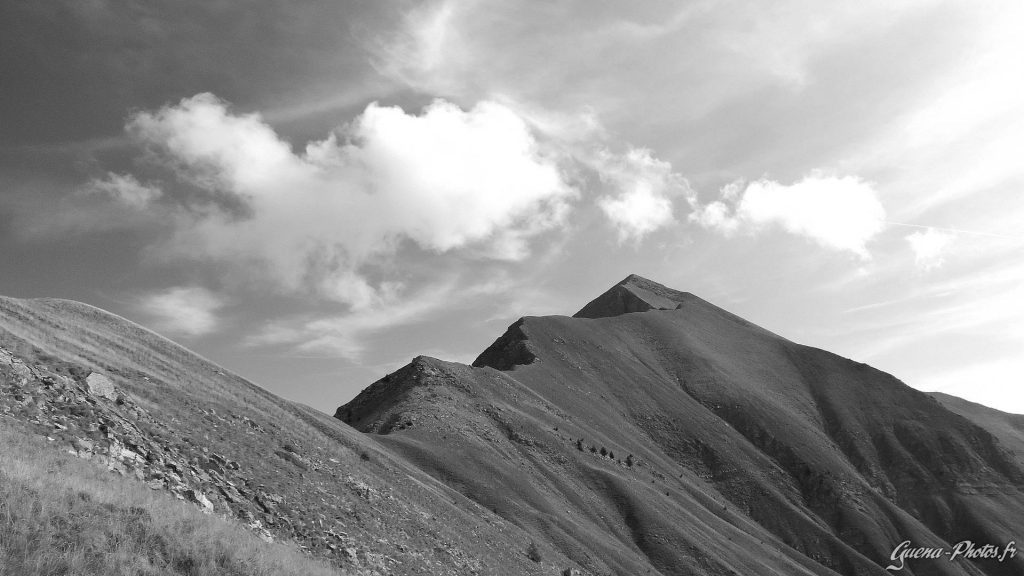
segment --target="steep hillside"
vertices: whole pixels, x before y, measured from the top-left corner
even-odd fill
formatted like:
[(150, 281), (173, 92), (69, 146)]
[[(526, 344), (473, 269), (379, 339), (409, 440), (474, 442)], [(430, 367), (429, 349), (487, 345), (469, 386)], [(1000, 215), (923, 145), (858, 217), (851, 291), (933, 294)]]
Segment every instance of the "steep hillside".
[(268, 543), (236, 523), (207, 514), (160, 491), (154, 491), (132, 478), (117, 478), (103, 468), (54, 448), (47, 438), (27, 432), (9, 418), (0, 419), (0, 576), (31, 576), (37, 574), (155, 575), (159, 574), (199, 576), (227, 574), (309, 576), (336, 576), (342, 573), (321, 559), (311, 558), (286, 543)]
[(537, 541), (544, 560), (536, 563), (527, 555), (533, 537), (381, 447), (379, 442), (320, 412), (279, 398), (147, 330), (101, 310), (69, 301), (0, 299), (0, 412), (10, 425), (46, 438), (53, 450), (73, 453), (89, 465), (128, 478), (191, 503), (208, 513), (232, 519), (261, 537), (301, 548), (355, 574), (546, 574), (571, 564), (543, 541)]
[[(949, 546), (964, 539), (1001, 545), (1024, 535), (1024, 466), (994, 435), (889, 375), (868, 366), (786, 340), (695, 297), (632, 275), (583, 308), (575, 317), (525, 317), (514, 324), (469, 367), (421, 357), (373, 385), (337, 412), (336, 416), (371, 435), (441, 481), (547, 541), (591, 572), (688, 574), (885, 574), (892, 550), (905, 539), (919, 546)], [(909, 560), (907, 574), (1024, 574), (1024, 558), (1005, 561)]]

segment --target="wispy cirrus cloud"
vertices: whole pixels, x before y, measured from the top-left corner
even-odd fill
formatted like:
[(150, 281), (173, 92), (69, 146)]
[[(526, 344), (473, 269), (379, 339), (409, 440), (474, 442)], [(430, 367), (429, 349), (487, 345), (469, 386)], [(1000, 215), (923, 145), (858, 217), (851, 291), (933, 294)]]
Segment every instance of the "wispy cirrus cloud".
[(373, 63), (381, 73), (402, 83), (435, 93), (443, 93), (452, 87), (446, 85), (456, 80), (452, 70), (458, 68), (469, 53), (460, 49), (462, 42), (459, 25), (455, 22), (466, 5), (455, 0), (444, 0), (435, 4), (425, 3), (405, 13), (401, 26), (395, 32), (375, 38), (370, 46), (374, 56)]
[(1010, 411), (1024, 414), (1024, 398), (1014, 386), (1024, 340), (1024, 302), (1020, 297), (1020, 287), (1024, 285), (1024, 265), (1020, 264), (1021, 243), (997, 238), (964, 235), (955, 239), (957, 259), (951, 258), (940, 267), (931, 269), (928, 274), (908, 274), (907, 257), (893, 257), (864, 281), (870, 289), (862, 292), (884, 294), (878, 300), (847, 309), (826, 328), (844, 354), (893, 373), (915, 388), (952, 393)]
[(329, 315), (301, 315), (275, 320), (246, 339), (245, 344), (252, 347), (286, 347), (301, 355), (336, 357), (352, 361), (360, 361), (369, 346), (368, 341), (386, 329), (416, 324), (480, 296), (492, 296), (507, 291), (513, 283), (500, 277), (494, 280), (475, 281), (454, 276), (443, 280), (429, 283), (423, 287), (389, 295), (381, 305)]
[(135, 209), (142, 209), (148, 206), (162, 195), (162, 191), (154, 185), (141, 183), (136, 177), (130, 174), (120, 174), (109, 172), (104, 177), (92, 179), (83, 189), (83, 193), (104, 196), (109, 199)]
[(84, 182), (70, 182), (57, 178), (45, 178), (4, 182), (4, 193), (0, 195), (0, 211), (10, 213), (10, 229), (21, 240), (36, 240), (67, 238), (104, 232), (160, 228), (164, 224), (160, 210), (156, 206), (164, 192), (154, 184), (141, 182), (132, 174), (108, 172), (104, 175), (91, 178)]
[(159, 331), (175, 335), (194, 337), (206, 335), (217, 331), (221, 325), (218, 311), (227, 304), (222, 297), (205, 288), (197, 286), (179, 286), (145, 295), (137, 302), (136, 307), (140, 312), (153, 319), (153, 326)]

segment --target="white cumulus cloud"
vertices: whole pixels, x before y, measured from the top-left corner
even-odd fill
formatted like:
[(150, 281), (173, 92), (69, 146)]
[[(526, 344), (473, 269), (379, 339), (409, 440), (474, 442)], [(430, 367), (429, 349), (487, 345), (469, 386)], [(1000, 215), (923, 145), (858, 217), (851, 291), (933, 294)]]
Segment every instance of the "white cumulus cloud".
[(309, 291), (362, 309), (380, 304), (382, 286), (371, 286), (360, 268), (396, 251), (406, 239), (435, 254), (464, 249), (470, 256), (517, 261), (529, 255), (531, 238), (561, 223), (576, 192), (563, 176), (555, 160), (546, 157), (527, 123), (507, 106), (485, 100), (468, 111), (439, 99), (414, 116), (399, 108), (370, 104), (359, 117), (323, 140), (311, 142), (298, 153), (256, 114), (234, 114), (223, 101), (207, 93), (158, 110), (135, 115), (128, 129), (174, 170), (181, 182), (201, 192), (197, 200), (194, 190), (178, 216), (178, 232), (164, 251), (179, 257), (205, 259), (245, 268), (258, 268), (274, 285), (286, 291)]
[(941, 267), (944, 262), (944, 253), (948, 245), (955, 239), (955, 235), (933, 229), (911, 233), (905, 237), (915, 255), (916, 266), (925, 271)]
[(708, 228), (729, 234), (739, 230), (757, 231), (768, 226), (778, 226), (791, 233), (809, 238), (826, 247), (851, 252), (865, 259), (870, 257), (866, 244), (884, 227), (885, 211), (872, 185), (852, 176), (834, 176), (812, 174), (788, 186), (766, 178), (748, 183), (745, 187), (736, 182), (722, 189), (722, 199), (696, 208), (689, 218)]
[(186, 336), (199, 336), (214, 332), (219, 326), (218, 310), (225, 304), (222, 298), (207, 289), (196, 286), (185, 286), (172, 288), (145, 296), (138, 303), (137, 308), (154, 320), (153, 326), (157, 331)]
[(672, 170), (671, 164), (653, 157), (649, 150), (634, 148), (621, 155), (615, 155), (605, 152), (596, 155), (590, 162), (603, 181), (611, 186), (612, 193), (598, 198), (597, 204), (617, 230), (620, 243), (640, 240), (647, 235), (674, 222), (672, 197), (683, 195), (689, 197), (692, 193), (686, 180)]

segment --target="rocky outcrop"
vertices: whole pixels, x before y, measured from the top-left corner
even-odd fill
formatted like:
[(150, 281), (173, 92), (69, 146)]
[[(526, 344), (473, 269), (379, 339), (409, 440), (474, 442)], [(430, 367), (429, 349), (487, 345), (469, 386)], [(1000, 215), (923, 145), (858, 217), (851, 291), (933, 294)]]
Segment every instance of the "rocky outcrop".
[(479, 355), (471, 366), (478, 367), (490, 367), (503, 371), (512, 370), (515, 366), (531, 364), (538, 359), (531, 346), (528, 336), (523, 329), (524, 319), (521, 319), (509, 326), (506, 332)]
[[(98, 372), (89, 372), (80, 368), (60, 370), (27, 361), (0, 347), (0, 415), (23, 425), (72, 455), (94, 462), (121, 476), (133, 477), (154, 490), (163, 490), (207, 513), (236, 519), (267, 541), (283, 538), (294, 540), (303, 549), (316, 551), (343, 564), (351, 564), (350, 556), (362, 564), (381, 560), (370, 557), (338, 526), (318, 523), (315, 529), (306, 529), (302, 511), (290, 508), (283, 497), (252, 481), (240, 464), (205, 447), (197, 447), (153, 416), (128, 395), (118, 390), (111, 378)], [(263, 434), (264, 427), (245, 416), (218, 414), (215, 409), (201, 409), (205, 417), (242, 433)], [(271, 451), (302, 470), (317, 470), (334, 465), (302, 454), (296, 446), (286, 443), (280, 450)], [(348, 476), (344, 482), (355, 493), (368, 500), (377, 496), (370, 487)], [(89, 373), (85, 378), (75, 379), (74, 374)]]
[(466, 380), (460, 376), (466, 371), (465, 367), (424, 356), (417, 356), (410, 364), (370, 385), (348, 403), (339, 407), (336, 411), (334, 417), (363, 432), (369, 432), (377, 434), (387, 434), (412, 427), (417, 419), (417, 415), (407, 413), (395, 408), (417, 388), (443, 387), (466, 388)]

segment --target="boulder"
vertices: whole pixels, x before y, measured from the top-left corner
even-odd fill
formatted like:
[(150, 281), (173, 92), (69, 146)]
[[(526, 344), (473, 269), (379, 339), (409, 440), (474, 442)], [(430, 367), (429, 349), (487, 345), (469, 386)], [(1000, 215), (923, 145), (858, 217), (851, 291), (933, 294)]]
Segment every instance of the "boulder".
[(113, 384), (107, 376), (92, 371), (86, 379), (86, 383), (88, 391), (91, 395), (105, 398), (111, 400), (116, 399), (117, 394)]

